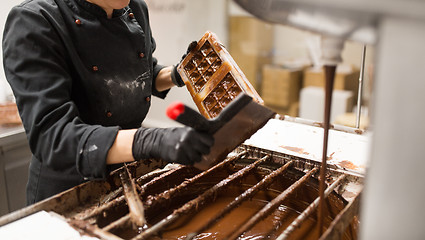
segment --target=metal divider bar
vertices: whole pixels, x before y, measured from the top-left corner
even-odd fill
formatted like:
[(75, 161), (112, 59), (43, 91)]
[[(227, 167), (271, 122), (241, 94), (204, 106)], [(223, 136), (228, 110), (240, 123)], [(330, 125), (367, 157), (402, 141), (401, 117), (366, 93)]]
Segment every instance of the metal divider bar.
[(136, 179), (136, 183), (139, 185), (142, 185), (153, 179), (162, 175), (168, 172), (177, 171), (182, 170), (180, 169), (185, 168), (187, 167), (182, 165), (175, 168), (167, 168), (167, 165), (164, 169), (158, 170), (151, 172), (145, 174)]
[(316, 167), (307, 173), (274, 199), (267, 204), (258, 212), (229, 237), (227, 238), (230, 239), (236, 239), (242, 234), (246, 231), (253, 227), (254, 225), (270, 214), (274, 210), (282, 204), (282, 203), (287, 197), (289, 195), (297, 188), (303, 183), (309, 179), (318, 169), (317, 167)]
[[(167, 196), (174, 196), (175, 193), (179, 192), (183, 189), (182, 188), (186, 187), (191, 183), (192, 183), (213, 172), (218, 169), (220, 169), (236, 160), (241, 158), (242, 157), (246, 154), (246, 151), (245, 151), (225, 160), (219, 164), (218, 164), (206, 171), (199, 174), (192, 178), (187, 180), (181, 184), (177, 187), (169, 190), (167, 192)], [(130, 215), (128, 214), (121, 218), (111, 223), (103, 228), (103, 230), (107, 231), (111, 231), (113, 229), (121, 226), (127, 224), (130, 219)], [(157, 198), (154, 203), (158, 204), (162, 198), (162, 200), (166, 199), (168, 198), (164, 196), (164, 193), (161, 193)], [(149, 186), (146, 184), (140, 188), (142, 189), (142, 190), (147, 188)], [(150, 183), (155, 180), (153, 180), (148, 183), (149, 185)], [(142, 195), (143, 193), (139, 194)], [(149, 206), (151, 206), (150, 203)], [(180, 169), (182, 168), (177, 168)]]
[[(173, 169), (164, 169), (166, 168), (159, 170), (147, 173), (143, 175), (136, 179), (136, 183), (138, 183), (138, 185), (135, 186), (138, 187), (139, 187), (139, 183), (140, 184), (143, 184), (160, 175), (168, 171), (170, 171)], [(123, 189), (122, 186), (118, 188), (105, 196), (101, 199), (100, 200), (100, 205), (106, 204), (117, 197), (122, 194)], [(181, 168), (184, 166), (180, 166), (177, 168)]]
[(241, 158), (248, 152), (244, 151), (243, 151), (234, 156), (228, 158), (218, 164), (203, 172), (191, 178), (186, 180), (176, 187), (173, 188), (161, 193), (156, 196), (148, 196), (148, 199), (146, 201), (149, 206), (161, 204), (165, 201), (171, 199), (179, 193), (182, 193), (184, 188), (186, 188), (205, 177), (217, 171), (222, 169), (228, 165)]
[[(82, 220), (86, 220), (94, 217), (101, 214), (106, 210), (110, 209), (114, 207), (124, 203), (125, 199), (124, 195), (121, 195), (115, 199), (100, 206), (96, 208), (91, 212), (83, 217)], [(157, 178), (165, 178), (174, 174), (178, 174), (181, 171), (186, 170), (186, 167), (180, 167), (182, 168), (177, 168), (164, 173), (148, 182), (144, 184), (141, 188), (141, 189), (145, 189), (149, 187)]]
[(80, 219), (85, 220), (87, 220), (101, 214), (106, 210), (110, 209), (121, 204), (125, 202), (125, 198), (123, 194), (115, 199), (107, 203), (96, 208), (82, 218)]
[(102, 228), (103, 231), (111, 231), (111, 230), (131, 223), (130, 220), (130, 214), (128, 214), (115, 221)]
[(339, 240), (345, 231), (348, 225), (352, 222), (355, 215), (359, 212), (359, 208), (361, 196), (360, 192), (352, 202), (351, 202), (336, 216), (327, 230), (320, 238), (320, 240)]
[[(289, 235), (299, 227), (301, 223), (305, 221), (317, 208), (319, 205), (320, 198), (319, 197), (314, 200), (314, 202), (309, 205), (290, 225), (280, 234), (276, 240), (284, 240), (288, 239)], [(337, 180), (328, 187), (325, 191), (324, 197), (327, 198), (330, 194), (336, 187), (340, 185), (341, 181), (346, 178), (347, 174), (342, 174), (344, 175), (339, 176)]]
[(214, 225), (216, 223), (244, 201), (250, 198), (256, 194), (260, 190), (267, 187), (272, 183), (273, 183), (275, 179), (285, 171), (286, 171), (289, 166), (292, 165), (293, 161), (290, 161), (283, 166), (277, 169), (263, 178), (262, 180), (252, 187), (248, 189), (243, 193), (237, 197), (228, 205), (217, 214), (207, 223), (203, 226), (187, 236), (186, 240), (190, 240), (200, 233)]
[(84, 231), (84, 235), (94, 236), (98, 238), (98, 239), (107, 240), (123, 240), (119, 237), (118, 237), (111, 233), (103, 231), (104, 230), (100, 229), (95, 225), (90, 224), (86, 221), (82, 220), (77, 220), (73, 219), (75, 220), (67, 220), (67, 223), (74, 228), (78, 230), (79, 229)]
[(132, 239), (135, 240), (139, 240), (148, 239), (169, 225), (173, 223), (181, 216), (190, 212), (195, 211), (199, 211), (205, 204), (214, 199), (214, 197), (219, 191), (223, 189), (231, 183), (245, 176), (252, 170), (269, 159), (269, 156), (266, 156), (245, 167), (239, 171), (235, 173), (224, 179), (212, 187), (196, 198), (190, 201), (159, 222), (146, 230), (137, 236)]

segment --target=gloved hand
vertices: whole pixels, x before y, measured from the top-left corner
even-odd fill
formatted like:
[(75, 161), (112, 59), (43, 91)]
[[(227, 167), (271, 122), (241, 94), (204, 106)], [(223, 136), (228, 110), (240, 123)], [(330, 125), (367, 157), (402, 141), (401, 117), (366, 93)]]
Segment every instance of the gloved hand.
[(133, 156), (136, 160), (152, 158), (161, 159), (168, 162), (173, 162), (187, 165), (191, 165), (202, 160), (201, 159), (202, 155), (209, 153), (211, 148), (214, 143), (214, 138), (210, 134), (199, 132), (194, 129), (189, 127), (169, 128), (144, 128), (142, 127), (137, 130), (135, 134), (132, 148)]
[(189, 45), (186, 52), (182, 57), (179, 63), (173, 67), (171, 74), (172, 81), (176, 86), (181, 87), (185, 85), (180, 75), (177, 71), (177, 68), (181, 62), (187, 55), (187, 54), (197, 46), (197, 41), (192, 41)]

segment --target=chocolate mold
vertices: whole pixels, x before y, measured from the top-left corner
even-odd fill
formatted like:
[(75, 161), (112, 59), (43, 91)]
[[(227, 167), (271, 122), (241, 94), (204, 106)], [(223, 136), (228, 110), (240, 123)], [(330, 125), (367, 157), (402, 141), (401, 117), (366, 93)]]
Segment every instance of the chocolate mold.
[(260, 104), (264, 103), (260, 96), (252, 86), (246, 77), (240, 69), (229, 53), (220, 42), (215, 34), (211, 32), (207, 32), (198, 42), (197, 46), (185, 57), (177, 69), (191, 95), (201, 114), (208, 119), (216, 118), (226, 106), (242, 92), (246, 93), (253, 98), (253, 100)]

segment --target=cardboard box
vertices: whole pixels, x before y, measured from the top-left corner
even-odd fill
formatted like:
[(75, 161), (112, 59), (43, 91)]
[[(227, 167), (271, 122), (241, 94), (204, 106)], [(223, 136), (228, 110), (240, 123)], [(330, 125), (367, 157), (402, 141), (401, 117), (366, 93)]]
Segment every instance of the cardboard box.
[[(355, 113), (349, 112), (351, 113), (345, 113), (340, 115), (336, 117), (335, 121), (332, 123), (335, 124), (342, 125), (355, 128), (356, 126), (356, 122), (357, 118), (356, 113)], [(361, 115), (360, 120), (360, 124), (359, 128), (362, 129), (367, 130), (369, 127), (369, 117), (364, 115)]]
[(262, 88), (261, 95), (266, 105), (270, 105), (282, 108), (289, 108), (291, 104), (295, 103), (299, 101), (299, 94), (301, 86), (302, 74), (302, 69), (287, 69), (277, 66), (269, 65), (263, 66)]
[(298, 117), (299, 115), (299, 102), (294, 102), (288, 107), (281, 107), (268, 104), (266, 104), (266, 106), (278, 114), (282, 116), (287, 115), (294, 117)]
[(262, 68), (263, 66), (271, 63), (271, 59), (268, 57), (247, 56), (243, 56), (243, 54), (232, 54), (233, 57), (240, 68), (254, 88), (259, 92), (260, 92), (262, 83)]
[(271, 54), (273, 47), (273, 27), (269, 24), (252, 17), (246, 16), (231, 16), (229, 22), (229, 43), (228, 50), (233, 58), (247, 78), (256, 90), (259, 90), (261, 85), (261, 73), (262, 67), (266, 64), (270, 64), (272, 60)]
[[(355, 69), (340, 71), (337, 67), (337, 71), (335, 76), (334, 85), (334, 89), (339, 90), (347, 90), (356, 93), (358, 88), (358, 82), (360, 74), (359, 70)], [(311, 87), (309, 86), (318, 87), (325, 87), (325, 76), (323, 68), (316, 69), (314, 68), (307, 68), (304, 72), (303, 87)]]
[(21, 119), (19, 115), (19, 114), (16, 103), (8, 102), (6, 103), (1, 103), (0, 106), (0, 125), (9, 125), (9, 124), (13, 125), (17, 124), (17, 125), (21, 124)]
[(229, 21), (230, 25), (229, 40), (230, 45), (229, 46), (230, 51), (238, 50), (242, 51), (245, 55), (257, 55), (263, 53), (270, 53), (273, 47), (273, 29), (272, 25), (265, 22), (252, 17), (246, 16), (231, 16)]

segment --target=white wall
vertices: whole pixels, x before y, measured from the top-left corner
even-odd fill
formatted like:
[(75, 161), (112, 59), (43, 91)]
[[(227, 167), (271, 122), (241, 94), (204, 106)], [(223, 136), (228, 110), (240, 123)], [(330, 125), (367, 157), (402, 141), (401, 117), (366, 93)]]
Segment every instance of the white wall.
[[(199, 40), (207, 30), (215, 32), (221, 41), (226, 45), (228, 32), (227, 25), (227, 0), (146, 0), (149, 7), (151, 27), (155, 39), (157, 44), (157, 48), (154, 54), (163, 65), (173, 65), (178, 63), (185, 52), (189, 43), (195, 40)], [(197, 110), (197, 108), (185, 86), (181, 88), (173, 88), (165, 100), (156, 98), (152, 98), (152, 106), (144, 123), (145, 126), (167, 127), (168, 126), (177, 126), (180, 125), (168, 119), (165, 114), (165, 110), (169, 104), (175, 101), (180, 101)]]
[[(0, 43), (0, 95), (0, 103), (5, 101), (10, 98), (12, 93), (8, 83), (7, 82), (4, 75), (3, 66), (3, 65), (2, 47)], [(0, 31), (1, 39), (2, 41), (4, 27), (7, 16), (11, 8), (16, 5), (23, 1), (24, 0), (9, 0), (5, 1), (1, 1), (0, 4)]]

